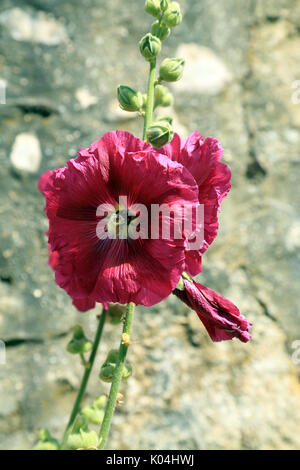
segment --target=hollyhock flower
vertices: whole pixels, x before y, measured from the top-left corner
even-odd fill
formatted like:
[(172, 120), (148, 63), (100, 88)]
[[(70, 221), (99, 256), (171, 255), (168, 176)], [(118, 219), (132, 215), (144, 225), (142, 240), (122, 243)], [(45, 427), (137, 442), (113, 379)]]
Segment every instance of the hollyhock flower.
[(174, 294), (195, 311), (207, 330), (212, 340), (215, 341), (229, 340), (236, 337), (243, 342), (248, 342), (251, 338), (249, 330), (252, 325), (246, 318), (241, 315), (239, 310), (232, 302), (208, 288), (198, 283), (184, 279), (184, 290), (175, 289)]
[(221, 202), (230, 190), (230, 182), (231, 174), (230, 170), (226, 164), (220, 162), (223, 150), (217, 139), (210, 137), (205, 138), (195, 131), (188, 139), (182, 139), (176, 134), (171, 142), (160, 149), (160, 152), (166, 154), (169, 158), (182, 164), (190, 172), (197, 182), (199, 202), (204, 205), (204, 240), (200, 250), (191, 250), (186, 252), (186, 266), (185, 270), (193, 277), (202, 271), (201, 266), (201, 256), (211, 244), (217, 235), (218, 231), (218, 219), (217, 215), (220, 208)]
[[(150, 306), (168, 296), (177, 284), (185, 265), (185, 239), (166, 238), (150, 239), (142, 239), (122, 238), (119, 232), (115, 239), (97, 236), (97, 228), (101, 217), (97, 215), (98, 206), (105, 205), (115, 208), (117, 216), (121, 218), (126, 213), (125, 222), (126, 234), (130, 229), (132, 221), (128, 211), (136, 203), (144, 205), (150, 211), (151, 204), (184, 205), (198, 205), (198, 190), (194, 177), (179, 163), (171, 160), (128, 132), (117, 131), (107, 133), (88, 148), (81, 149), (77, 158), (69, 161), (67, 167), (48, 172), (41, 177), (39, 187), (46, 199), (46, 211), (49, 222), (49, 230), (50, 264), (55, 271), (55, 280), (71, 297), (75, 306), (80, 310), (84, 311), (94, 306), (96, 302), (117, 302), (123, 304), (130, 302)], [(128, 207), (120, 209), (119, 202), (120, 196), (127, 197)], [(119, 226), (115, 219), (110, 218), (105, 229), (110, 232), (112, 226)], [(169, 215), (169, 222), (171, 226), (174, 222)]]

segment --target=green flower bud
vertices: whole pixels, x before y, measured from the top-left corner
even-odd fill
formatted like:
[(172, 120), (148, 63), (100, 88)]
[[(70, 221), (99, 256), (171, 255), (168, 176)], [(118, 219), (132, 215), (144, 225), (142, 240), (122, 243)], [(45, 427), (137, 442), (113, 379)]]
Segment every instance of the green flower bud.
[(34, 450), (59, 450), (59, 442), (51, 436), (51, 435), (48, 429), (43, 429), (39, 431), (39, 441), (35, 447)]
[(100, 395), (102, 396), (97, 396), (94, 401), (93, 405), (99, 409), (104, 409), (106, 405), (107, 401), (107, 397), (104, 395)]
[(86, 417), (81, 414), (79, 414), (76, 418), (73, 425), (71, 433), (75, 434), (79, 433), (81, 429), (85, 431), (88, 431), (88, 421)]
[(142, 107), (143, 101), (142, 94), (138, 91), (128, 86), (119, 85), (118, 90), (117, 89), (118, 100), (121, 108), (126, 111), (132, 112), (139, 111)]
[(160, 107), (165, 107), (172, 106), (174, 100), (173, 96), (168, 89), (168, 88), (162, 85), (156, 85), (155, 88), (155, 107), (162, 106)]
[(94, 424), (100, 425), (102, 422), (104, 415), (105, 408), (107, 400), (107, 396), (103, 395), (95, 398), (94, 402), (90, 405), (84, 407), (81, 411), (81, 415), (85, 417), (88, 421)]
[(170, 34), (170, 30), (168, 27), (160, 25), (159, 21), (157, 21), (153, 23), (151, 29), (151, 34), (152, 34), (160, 39), (161, 41), (166, 39), (169, 35)]
[(41, 451), (50, 451), (55, 450), (53, 451), (59, 450), (59, 444), (57, 440), (56, 442), (58, 443), (48, 442), (37, 442), (39, 443), (35, 446), (34, 450)]
[(104, 416), (104, 410), (98, 409), (93, 405), (89, 405), (84, 407), (81, 412), (90, 422), (94, 424), (99, 425), (101, 424)]
[[(119, 351), (115, 349), (112, 349), (108, 354), (108, 355), (100, 370), (99, 377), (102, 381), (107, 382), (112, 382), (113, 377), (117, 364), (119, 355)], [(132, 369), (130, 365), (126, 364), (123, 369), (122, 378), (123, 379), (127, 379), (132, 373)]]
[(122, 376), (122, 380), (125, 380), (129, 378), (132, 374), (132, 367), (128, 364), (126, 364), (123, 369)]
[(82, 354), (91, 350), (92, 349), (93, 343), (86, 338), (83, 331), (82, 327), (78, 325), (76, 325), (73, 330), (73, 336), (71, 340), (68, 344), (67, 347), (67, 351), (71, 353), (72, 354)]
[(116, 303), (111, 303), (109, 304), (108, 313), (108, 319), (111, 324), (116, 325), (121, 323), (124, 315), (125, 314), (126, 306)]
[(160, 0), (146, 0), (145, 5), (145, 11), (151, 15), (157, 18), (161, 17), (160, 16), (161, 10)]
[(160, 7), (163, 12), (167, 10), (169, 6), (169, 2), (170, 4), (169, 0), (161, 0), (160, 5)]
[(160, 39), (150, 33), (146, 34), (141, 40), (139, 44), (141, 54), (147, 59), (145, 60), (151, 61), (158, 55), (161, 49), (161, 43)]
[(154, 147), (159, 148), (166, 144), (172, 140), (174, 134), (170, 124), (166, 121), (155, 121), (148, 129), (146, 135), (147, 141)]
[(156, 122), (160, 121), (158, 122), (164, 121), (162, 122), (166, 122), (172, 126), (173, 120), (174, 119), (170, 116), (163, 116), (158, 118), (157, 117)]
[(73, 433), (68, 436), (67, 445), (67, 446), (70, 450), (83, 449), (89, 449), (93, 448), (93, 449), (98, 447), (99, 443), (98, 435), (96, 431), (92, 431), (86, 432), (85, 431), (81, 429), (78, 433)]
[(166, 11), (165, 11), (163, 16), (162, 21), (166, 26), (170, 27), (174, 27), (180, 24), (182, 20), (182, 16), (180, 8), (180, 5), (176, 2), (171, 2), (169, 6)]
[(166, 58), (162, 63), (159, 72), (159, 79), (162, 80), (169, 82), (174, 82), (179, 80), (182, 76), (184, 68), (185, 63), (184, 59), (180, 58)]

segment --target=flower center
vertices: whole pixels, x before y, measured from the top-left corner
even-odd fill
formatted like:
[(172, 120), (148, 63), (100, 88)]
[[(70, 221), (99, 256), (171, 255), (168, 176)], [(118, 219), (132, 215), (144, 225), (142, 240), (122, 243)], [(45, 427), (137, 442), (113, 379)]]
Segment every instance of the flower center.
[(115, 212), (108, 215), (108, 221), (106, 226), (108, 234), (110, 238), (114, 238), (127, 239), (132, 221), (138, 216), (126, 208), (118, 207)]

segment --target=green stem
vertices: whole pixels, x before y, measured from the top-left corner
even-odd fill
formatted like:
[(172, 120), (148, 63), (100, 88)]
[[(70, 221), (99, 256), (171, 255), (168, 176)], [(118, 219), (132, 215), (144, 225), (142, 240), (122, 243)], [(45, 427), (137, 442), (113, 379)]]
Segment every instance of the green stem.
[(145, 116), (144, 121), (144, 125), (143, 140), (145, 140), (148, 127), (150, 126), (152, 122), (154, 103), (154, 89), (155, 85), (156, 63), (156, 59), (154, 59), (154, 60), (150, 62), (150, 71), (148, 83), (147, 100)]
[(99, 322), (92, 348), (89, 359), (87, 363), (89, 367), (86, 367), (76, 399), (63, 437), (62, 448), (64, 448), (70, 429), (74, 422), (79, 410), (83, 396), (84, 395), (89, 378), (94, 362), (95, 358), (101, 338), (104, 325), (107, 313), (103, 308), (102, 313), (99, 317)]
[[(116, 405), (118, 391), (122, 379), (122, 375), (128, 348), (129, 344), (124, 344), (123, 339), (121, 339), (118, 361), (116, 367), (113, 377), (109, 395), (104, 417), (102, 423), (99, 436), (99, 450), (104, 449), (108, 435), (112, 419)], [(123, 329), (122, 336), (127, 334), (129, 339), (132, 324), (135, 305), (134, 303), (129, 303), (127, 306), (125, 319)]]

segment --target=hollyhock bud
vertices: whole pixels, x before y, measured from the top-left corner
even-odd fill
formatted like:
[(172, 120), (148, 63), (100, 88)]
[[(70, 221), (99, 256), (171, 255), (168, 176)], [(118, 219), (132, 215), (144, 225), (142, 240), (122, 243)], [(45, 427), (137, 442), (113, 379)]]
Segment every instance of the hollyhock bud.
[(184, 59), (180, 58), (166, 58), (162, 63), (159, 72), (159, 79), (162, 80), (169, 82), (174, 82), (179, 80), (182, 76), (184, 68), (185, 63)]
[(99, 443), (99, 440), (98, 435), (96, 431), (83, 431), (81, 428), (80, 430), (77, 434), (73, 433), (68, 436), (67, 444), (67, 448), (71, 450), (86, 449), (86, 450), (91, 449), (96, 449)]
[[(106, 359), (101, 368), (99, 376), (100, 379), (105, 382), (112, 382), (113, 377), (117, 364), (119, 355), (119, 351), (117, 349), (113, 349), (109, 351), (109, 352)], [(128, 378), (129, 378), (132, 373), (132, 369), (130, 365), (126, 364), (123, 369), (122, 378), (124, 380)]]
[(161, 11), (161, 9), (160, 0), (146, 0), (145, 5), (145, 11), (151, 15), (157, 18), (159, 18)]
[(164, 121), (157, 121), (152, 124), (148, 129), (146, 134), (147, 142), (148, 142), (154, 147), (159, 148), (163, 146), (172, 140), (174, 134), (170, 124), (168, 122)]
[(166, 122), (170, 125), (172, 125), (173, 121), (173, 118), (171, 116), (165, 115), (167, 116), (162, 116), (158, 118), (157, 118), (156, 122)]
[(161, 47), (161, 42), (159, 38), (155, 36), (154, 36), (150, 33), (146, 34), (141, 40), (139, 44), (141, 54), (147, 59), (145, 60), (151, 61), (160, 53)]
[(121, 108), (126, 111), (133, 112), (138, 111), (142, 108), (143, 102), (143, 98), (142, 94), (138, 91), (128, 86), (119, 85), (118, 90), (117, 89), (118, 100)]
[(81, 410), (81, 414), (87, 418), (91, 423), (95, 424), (100, 425), (103, 419), (104, 415), (105, 406), (107, 401), (107, 397), (104, 395), (95, 398), (93, 404), (86, 406)]
[(160, 5), (161, 9), (163, 12), (167, 10), (169, 6), (169, 2), (170, 4), (169, 0), (161, 0)]
[(162, 106), (160, 107), (165, 107), (172, 106), (172, 105), (174, 101), (173, 95), (171, 93), (165, 86), (161, 85), (156, 85), (155, 90), (155, 107)]
[(108, 313), (108, 318), (109, 322), (113, 325), (116, 325), (121, 323), (126, 310), (126, 306), (116, 303), (111, 303), (109, 304)]
[(169, 27), (174, 27), (180, 24), (182, 20), (182, 16), (180, 8), (180, 5), (176, 2), (171, 2), (169, 6), (165, 12), (164, 11), (163, 19), (162, 19), (164, 24)]
[(239, 310), (234, 304), (224, 297), (218, 294), (212, 290), (200, 284), (187, 279), (183, 279), (184, 287), (182, 291), (182, 285), (175, 289), (174, 294), (195, 311), (207, 330), (210, 336), (213, 341), (219, 341), (232, 339), (236, 337), (243, 342), (248, 342), (251, 338), (249, 330), (252, 325), (245, 317), (240, 314)]
[(48, 429), (44, 429), (40, 430), (38, 435), (39, 439), (39, 441), (35, 447), (34, 450), (59, 450), (59, 442), (54, 438), (53, 438)]
[(73, 336), (67, 346), (67, 351), (72, 354), (82, 354), (91, 350), (93, 345), (93, 343), (86, 338), (84, 334), (84, 332), (81, 326), (77, 325), (76, 325), (73, 330)]
[(166, 39), (170, 34), (170, 30), (168, 27), (161, 25), (159, 21), (157, 21), (153, 23), (151, 29), (151, 34), (152, 34), (160, 39), (161, 41)]

